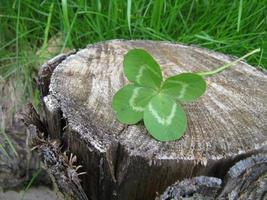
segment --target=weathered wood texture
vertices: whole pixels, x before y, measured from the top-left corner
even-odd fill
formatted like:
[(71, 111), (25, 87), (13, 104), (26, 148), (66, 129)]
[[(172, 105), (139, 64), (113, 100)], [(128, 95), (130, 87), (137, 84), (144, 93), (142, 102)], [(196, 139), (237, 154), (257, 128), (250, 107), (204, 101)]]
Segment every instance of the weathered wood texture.
[(262, 200), (267, 199), (267, 149), (265, 149), (265, 152), (254, 155), (238, 162), (232, 167), (231, 167), (226, 176), (223, 180), (218, 178), (210, 177), (205, 177), (203, 176), (176, 182), (176, 183), (171, 186), (169, 186), (166, 190), (161, 196), (156, 199), (161, 200), (169, 200), (196, 199), (200, 200), (213, 199), (223, 199), (236, 200), (234, 199), (245, 200), (249, 199), (254, 200)]
[(171, 142), (159, 142), (152, 138), (147, 132), (142, 123), (126, 126), (118, 122), (111, 107), (112, 97), (127, 81), (123, 74), (122, 61), (126, 52), (133, 48), (143, 48), (152, 54), (162, 67), (165, 78), (181, 72), (190, 72), (210, 70), (233, 60), (232, 57), (200, 48), (164, 42), (114, 40), (89, 46), (69, 55), (62, 55), (50, 61), (43, 66), (39, 74), (40, 87), (50, 137), (60, 139), (63, 144), (63, 148), (77, 155), (79, 164), (83, 165), (83, 170), (88, 174), (81, 176), (83, 188), (89, 199), (147, 199), (154, 199), (157, 192), (161, 193), (167, 186), (178, 180), (201, 175), (217, 177), (223, 177), (231, 166), (237, 161), (258, 152), (266, 144), (267, 120), (267, 77), (265, 73), (250, 66), (244, 62), (240, 62), (230, 69), (213, 77), (207, 79), (208, 84), (207, 93), (197, 102), (184, 105), (188, 120), (188, 128), (184, 136), (179, 140)]
[(81, 186), (77, 171), (81, 167), (75, 165), (77, 157), (72, 154), (68, 155), (67, 152), (61, 153), (61, 143), (59, 139), (54, 139), (46, 138), (42, 131), (40, 133), (39, 127), (31, 123), (28, 127), (29, 138), (31, 138), (29, 145), (31, 147), (37, 149), (41, 159), (50, 176), (51, 177), (55, 187), (55, 191), (56, 191), (58, 195), (64, 195), (64, 199), (73, 199), (88, 200), (88, 199)]
[(218, 178), (212, 177), (202, 176), (198, 176), (200, 177), (195, 177), (190, 179), (182, 180), (184, 181), (179, 181), (172, 185), (168, 187), (164, 193), (159, 197), (156, 198), (156, 200), (177, 200), (188, 199), (207, 200), (215, 199), (218, 192), (221, 188), (222, 184), (222, 180)]
[(223, 189), (217, 197), (219, 199), (236, 199), (245, 200), (249, 199), (258, 200), (262, 200), (267, 199), (267, 149), (265, 149), (265, 153), (261, 153), (259, 154), (240, 161), (236, 164), (228, 171), (227, 175), (224, 180), (224, 184)]

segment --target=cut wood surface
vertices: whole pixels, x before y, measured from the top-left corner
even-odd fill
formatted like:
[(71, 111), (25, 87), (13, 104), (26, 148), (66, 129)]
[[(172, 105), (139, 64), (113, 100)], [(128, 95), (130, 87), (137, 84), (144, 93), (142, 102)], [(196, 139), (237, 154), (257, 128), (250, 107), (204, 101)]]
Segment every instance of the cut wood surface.
[(87, 48), (65, 55), (61, 55), (45, 63), (39, 73), (39, 86), (41, 91), (44, 109), (46, 114), (45, 119), (49, 137), (60, 139), (64, 145), (64, 149), (77, 155), (77, 162), (82, 165), (86, 175), (81, 176), (83, 188), (89, 199), (154, 199), (157, 193), (161, 193), (169, 185), (179, 180), (200, 175), (223, 177), (231, 166), (237, 161), (258, 152), (266, 144), (267, 132), (267, 78), (266, 73), (250, 66), (244, 62), (240, 62), (230, 69), (207, 79), (208, 86), (206, 92), (197, 102), (183, 105), (187, 115), (188, 125), (186, 133), (180, 140), (169, 142), (160, 142), (152, 138), (147, 132), (143, 123), (127, 126), (118, 122), (111, 106), (112, 96), (128, 82), (123, 74), (123, 58), (127, 51), (134, 48), (141, 48), (146, 50), (161, 64), (164, 78), (183, 72), (194, 72), (211, 70), (231, 61), (232, 57), (201, 48), (165, 42), (114, 40), (87, 46)]

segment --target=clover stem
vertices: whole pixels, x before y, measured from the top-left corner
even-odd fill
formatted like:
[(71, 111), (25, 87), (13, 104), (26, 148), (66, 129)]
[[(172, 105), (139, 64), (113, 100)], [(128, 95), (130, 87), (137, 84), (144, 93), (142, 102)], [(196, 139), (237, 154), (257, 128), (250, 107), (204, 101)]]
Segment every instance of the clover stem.
[(199, 72), (196, 74), (203, 76), (211, 76), (221, 72), (226, 69), (232, 66), (243, 59), (247, 57), (260, 51), (260, 48), (256, 49), (239, 58), (235, 60), (232, 62), (226, 64), (214, 70), (209, 71), (205, 72)]

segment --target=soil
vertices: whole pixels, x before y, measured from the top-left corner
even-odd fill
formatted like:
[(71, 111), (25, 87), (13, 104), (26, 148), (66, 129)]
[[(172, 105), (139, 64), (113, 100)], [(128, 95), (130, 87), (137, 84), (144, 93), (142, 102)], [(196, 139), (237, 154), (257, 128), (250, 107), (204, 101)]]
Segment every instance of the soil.
[(57, 196), (57, 194), (52, 190), (46, 187), (42, 186), (38, 187), (36, 187), (30, 188), (25, 194), (23, 198), (24, 191), (5, 191), (7, 192), (0, 191), (0, 200), (40, 200), (63, 200), (63, 198)]

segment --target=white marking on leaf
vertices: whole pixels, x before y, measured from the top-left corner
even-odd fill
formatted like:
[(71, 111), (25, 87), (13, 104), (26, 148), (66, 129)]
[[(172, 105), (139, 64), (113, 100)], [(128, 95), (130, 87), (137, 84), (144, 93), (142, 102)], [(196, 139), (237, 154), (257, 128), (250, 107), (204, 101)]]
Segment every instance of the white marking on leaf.
[(137, 96), (138, 98), (139, 91), (143, 88), (134, 88), (133, 93), (130, 99), (129, 100), (129, 104), (132, 108), (133, 110), (138, 112), (142, 112), (144, 111), (144, 107), (138, 106), (137, 106), (135, 101), (136, 101)]
[(182, 99), (180, 98), (184, 98), (186, 90), (189, 85), (188, 84), (181, 81), (174, 80), (170, 80), (167, 82), (172, 83), (173, 83), (181, 85), (181, 88), (179, 96), (176, 98)]
[(184, 97), (186, 90), (188, 86), (187, 84), (183, 84), (179, 95), (180, 96), (176, 97), (180, 99)]
[(139, 84), (141, 84), (141, 79), (144, 73), (144, 70), (148, 70), (153, 74), (159, 78), (160, 78), (160, 76), (153, 68), (146, 64), (142, 65), (141, 64), (140, 68), (137, 73), (136, 78), (136, 82)]
[(149, 110), (152, 114), (152, 115), (157, 121), (159, 123), (163, 125), (167, 125), (168, 126), (170, 125), (172, 121), (175, 116), (177, 105), (174, 103), (171, 109), (171, 110), (170, 114), (166, 117), (161, 117), (158, 112), (154, 109), (151, 103), (149, 103)]
[(141, 84), (141, 79), (143, 75), (143, 73), (145, 69), (145, 65), (142, 65), (138, 71), (137, 75), (136, 76), (136, 82), (139, 84)]
[(147, 69), (151, 72), (156, 76), (159, 78), (161, 78), (161, 77), (158, 73), (158, 72), (154, 70), (154, 68), (150, 66), (145, 64), (144, 66), (148, 68)]

